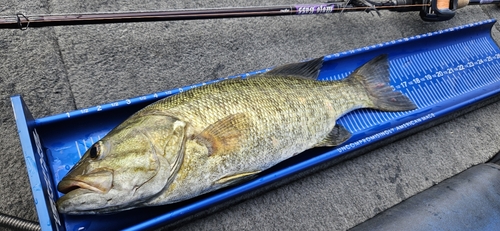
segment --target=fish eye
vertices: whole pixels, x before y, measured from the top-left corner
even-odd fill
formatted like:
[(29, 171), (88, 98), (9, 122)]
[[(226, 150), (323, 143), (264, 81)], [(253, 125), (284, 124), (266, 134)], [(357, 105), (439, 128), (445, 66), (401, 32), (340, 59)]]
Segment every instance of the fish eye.
[(99, 143), (94, 144), (91, 148), (89, 153), (91, 159), (96, 159), (100, 154), (100, 150), (101, 152), (99, 145)]

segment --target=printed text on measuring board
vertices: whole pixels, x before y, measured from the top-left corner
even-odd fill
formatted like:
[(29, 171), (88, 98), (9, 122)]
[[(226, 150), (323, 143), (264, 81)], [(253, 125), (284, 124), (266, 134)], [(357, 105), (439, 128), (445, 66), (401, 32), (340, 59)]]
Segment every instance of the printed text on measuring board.
[(438, 79), (446, 76), (451, 74), (466, 70), (469, 68), (489, 62), (500, 59), (500, 54), (494, 54), (496, 55), (491, 55), (474, 61), (470, 61), (466, 63), (457, 65), (457, 66), (445, 68), (446, 69), (440, 70), (430, 74), (426, 74), (425, 76), (421, 77), (414, 78), (407, 81), (403, 81), (398, 85), (395, 86), (396, 89), (400, 89), (409, 87), (409, 86), (418, 84), (435, 79)]
[(410, 128), (427, 120), (435, 117), (435, 113), (431, 113), (427, 115), (414, 120), (412, 120), (403, 124), (399, 125), (394, 128), (391, 128), (378, 133), (367, 137), (349, 144), (342, 146), (337, 149), (339, 152), (343, 152), (348, 151), (364, 144), (369, 143), (372, 141), (387, 137), (395, 132), (396, 132)]

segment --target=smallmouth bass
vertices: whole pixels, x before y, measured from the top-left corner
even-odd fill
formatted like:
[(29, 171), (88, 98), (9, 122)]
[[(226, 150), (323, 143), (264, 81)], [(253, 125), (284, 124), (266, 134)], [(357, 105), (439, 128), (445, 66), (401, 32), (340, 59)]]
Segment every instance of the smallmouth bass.
[(137, 112), (111, 131), (88, 149), (82, 158), (58, 184), (58, 190), (66, 194), (57, 201), (58, 212), (70, 214), (99, 214), (112, 213), (139, 207), (169, 204), (192, 198), (247, 179), (280, 162), (313, 147), (336, 146), (347, 140), (351, 135), (345, 128), (336, 124), (336, 120), (348, 112), (361, 108), (371, 108), (387, 111), (402, 111), (416, 109), (415, 105), (402, 93), (394, 91), (389, 84), (389, 66), (386, 55), (381, 55), (361, 66), (345, 79), (334, 81), (316, 81), (323, 62), (323, 58), (280, 66), (268, 72), (246, 78), (231, 79), (189, 90), (158, 101)]

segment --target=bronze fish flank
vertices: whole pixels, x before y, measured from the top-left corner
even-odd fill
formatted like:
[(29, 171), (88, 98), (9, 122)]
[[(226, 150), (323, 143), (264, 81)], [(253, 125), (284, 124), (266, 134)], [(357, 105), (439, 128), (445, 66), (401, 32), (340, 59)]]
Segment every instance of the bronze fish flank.
[(345, 79), (337, 81), (316, 81), (323, 62), (323, 58), (278, 67), (266, 73), (246, 78), (231, 79), (189, 90), (153, 103), (133, 115), (92, 146), (58, 185), (58, 190), (66, 194), (57, 201), (58, 212), (70, 214), (95, 214), (110, 213), (140, 207), (174, 203), (206, 193), (248, 178), (284, 160), (313, 147), (340, 145), (352, 135), (344, 128), (336, 124), (337, 119), (350, 111), (361, 108), (373, 108), (386, 111), (401, 111), (415, 109), (415, 105), (402, 93), (394, 91), (389, 84), (389, 67), (386, 55), (381, 55), (363, 65)]

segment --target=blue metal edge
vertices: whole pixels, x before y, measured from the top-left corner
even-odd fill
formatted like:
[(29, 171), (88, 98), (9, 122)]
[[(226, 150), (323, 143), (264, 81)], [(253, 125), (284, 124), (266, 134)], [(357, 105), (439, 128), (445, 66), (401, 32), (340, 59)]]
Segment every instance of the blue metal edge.
[(35, 127), (35, 121), (31, 113), (25, 104), (20, 95), (11, 96), (11, 102), (21, 144), (29, 178), (40, 225), (42, 230), (60, 230), (63, 223), (56, 208), (55, 201), (56, 197), (55, 188), (51, 180), (52, 178), (48, 169), (47, 164), (48, 160), (43, 149)]
[[(55, 195), (49, 196), (50, 189), (54, 193), (54, 186), (51, 181), (50, 172), (44, 164), (48, 160), (41, 147), (35, 127), (53, 123), (69, 118), (73, 118), (136, 104), (155, 101), (168, 96), (200, 86), (220, 81), (220, 79), (208, 82), (162, 92), (155, 93), (96, 106), (41, 118), (34, 120), (19, 95), (11, 98), (19, 134), (37, 210), (42, 230), (64, 229), (61, 225), (62, 221), (55, 211), (54, 203)], [(439, 111), (426, 115), (424, 111), (418, 112), (424, 115), (416, 119), (408, 118), (401, 123), (401, 128), (395, 132), (388, 133), (384, 131), (366, 137), (353, 142), (349, 140), (347, 144), (328, 152), (302, 162), (267, 175), (228, 190), (224, 190), (210, 197), (195, 202), (184, 207), (128, 228), (127, 230), (137, 230), (148, 229), (181, 218), (232, 197), (270, 183), (282, 178), (312, 167), (355, 149), (365, 146), (392, 135), (402, 132), (425, 122), (429, 122), (436, 118), (449, 113), (457, 109), (500, 92), (500, 86), (496, 84), (488, 87), (489, 93), (476, 97), (471, 97), (467, 100), (448, 107), (444, 110)], [(454, 31), (472, 27), (485, 26), (490, 28), (497, 20), (492, 19), (470, 24), (406, 38), (347, 51), (325, 56), (325, 61), (333, 60), (344, 57), (352, 56), (369, 51), (376, 51), (384, 47), (396, 45), (416, 39), (450, 33)], [(271, 69), (261, 70), (224, 78), (244, 77), (264, 72)]]

